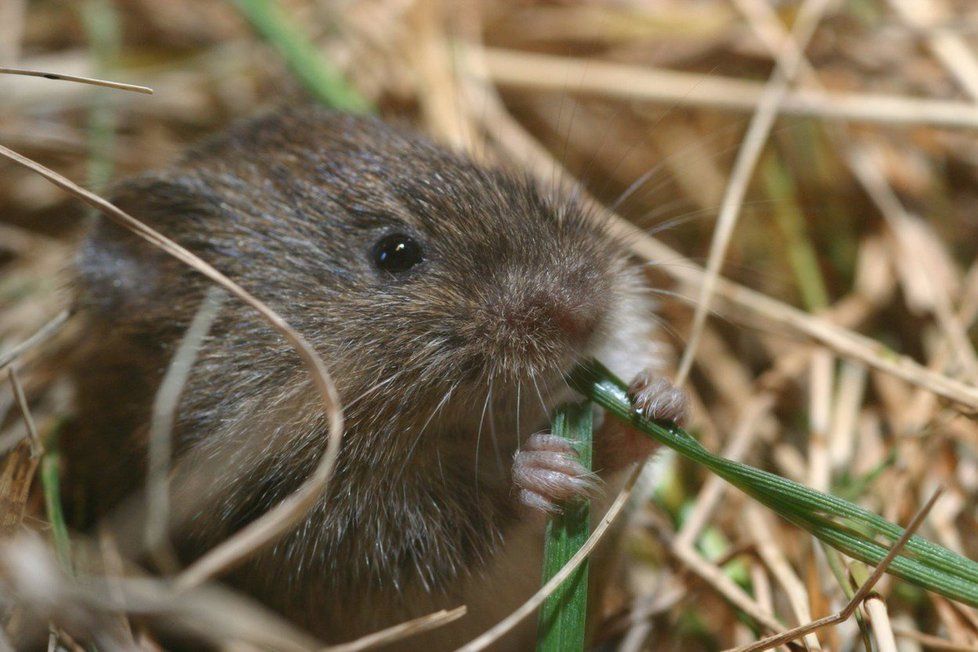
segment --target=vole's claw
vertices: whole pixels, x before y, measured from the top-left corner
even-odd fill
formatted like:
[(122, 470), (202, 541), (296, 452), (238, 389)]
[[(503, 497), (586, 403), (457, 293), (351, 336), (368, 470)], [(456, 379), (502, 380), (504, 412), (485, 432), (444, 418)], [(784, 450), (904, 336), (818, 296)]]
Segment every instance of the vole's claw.
[(586, 497), (592, 494), (598, 486), (596, 478), (579, 460), (576, 452), (566, 440), (550, 434), (537, 434), (530, 437), (514, 457), (513, 480), (519, 490), (519, 499), (522, 504), (533, 509), (549, 513), (559, 512), (559, 505), (572, 499)]
[(649, 372), (642, 372), (636, 376), (628, 388), (628, 392), (636, 408), (647, 418), (653, 420), (670, 420), (681, 426), (688, 418), (689, 404), (688, 396), (685, 391), (673, 385), (669, 379), (659, 375), (654, 375)]
[[(628, 388), (628, 392), (637, 410), (647, 418), (655, 420), (671, 420), (680, 425), (687, 419), (688, 409), (688, 398), (684, 391), (676, 387), (666, 378), (654, 372), (646, 371), (637, 375)], [(629, 426), (619, 423), (617, 427), (605, 428), (595, 440), (595, 468), (611, 471), (616, 471), (646, 458), (658, 448), (658, 444), (652, 439)]]

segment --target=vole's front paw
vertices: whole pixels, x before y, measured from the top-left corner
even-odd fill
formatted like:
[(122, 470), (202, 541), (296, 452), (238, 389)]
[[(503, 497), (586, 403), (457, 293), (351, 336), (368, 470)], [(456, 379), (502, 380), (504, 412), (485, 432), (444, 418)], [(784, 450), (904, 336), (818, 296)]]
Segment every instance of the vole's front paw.
[(520, 502), (530, 508), (549, 513), (558, 512), (560, 504), (574, 498), (585, 497), (593, 493), (597, 487), (597, 479), (581, 463), (576, 452), (570, 444), (562, 438), (551, 434), (537, 434), (531, 436), (514, 457), (513, 479), (519, 492)]
[(667, 420), (672, 421), (681, 426), (688, 419), (688, 397), (685, 391), (673, 385), (668, 378), (646, 372), (639, 373), (629, 386), (628, 392), (636, 408), (641, 412), (643, 416), (651, 420)]
[[(666, 378), (651, 372), (644, 372), (636, 376), (629, 387), (628, 392), (637, 410), (647, 418), (655, 420), (671, 420), (681, 425), (687, 419), (688, 401), (685, 391), (677, 388)], [(609, 427), (603, 428), (599, 438), (595, 437), (595, 469), (608, 471), (617, 471), (645, 459), (658, 448), (657, 442), (643, 433), (619, 422), (612, 422)]]

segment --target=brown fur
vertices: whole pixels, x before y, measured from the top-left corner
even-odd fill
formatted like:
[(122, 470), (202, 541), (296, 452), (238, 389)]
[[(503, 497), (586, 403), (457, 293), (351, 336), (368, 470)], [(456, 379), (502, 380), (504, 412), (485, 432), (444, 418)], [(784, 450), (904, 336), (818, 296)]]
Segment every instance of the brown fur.
[[(546, 197), (528, 179), (484, 167), (377, 120), (305, 108), (279, 111), (237, 126), (165, 170), (128, 180), (112, 196), (116, 204), (198, 254), (270, 305), (310, 340), (329, 366), (344, 400), (347, 426), (341, 459), (326, 496), (296, 529), (229, 579), (328, 641), (345, 640), (441, 606), (458, 606), (480, 590), (493, 607), (431, 637), (435, 647), (459, 644), (524, 598), (540, 578), (537, 565), (528, 581), (511, 548), (539, 536), (541, 520), (521, 513), (511, 486), (510, 461), (522, 438), (546, 426), (548, 411), (569, 394), (560, 375), (582, 356), (600, 354), (640, 359), (633, 373), (655, 359), (636, 339), (647, 336), (637, 278), (621, 244), (610, 238), (570, 199)], [(174, 535), (182, 556), (191, 559), (281, 500), (308, 475), (323, 449), (326, 429), (320, 404), (295, 353), (244, 305), (227, 301), (183, 393), (177, 424)], [(99, 223), (84, 243), (78, 262), (77, 302), (88, 321), (86, 354), (76, 363), (82, 432), (69, 441), (70, 479), (84, 500), (75, 504), (76, 523), (90, 522), (116, 506), (142, 483), (149, 406), (170, 355), (203, 296), (202, 278), (111, 224)], [(425, 247), (425, 262), (395, 279), (374, 269), (368, 253), (379, 236), (392, 231), (412, 233)], [(554, 328), (570, 319), (575, 328)]]

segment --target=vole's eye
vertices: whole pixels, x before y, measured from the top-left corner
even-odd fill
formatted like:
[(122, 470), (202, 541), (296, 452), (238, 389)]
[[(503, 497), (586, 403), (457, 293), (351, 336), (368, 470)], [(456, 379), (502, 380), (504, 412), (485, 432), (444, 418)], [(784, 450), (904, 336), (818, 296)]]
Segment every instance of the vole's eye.
[(419, 243), (408, 235), (398, 233), (383, 236), (374, 246), (372, 254), (373, 261), (378, 269), (394, 274), (399, 274), (407, 271), (423, 261), (423, 251)]

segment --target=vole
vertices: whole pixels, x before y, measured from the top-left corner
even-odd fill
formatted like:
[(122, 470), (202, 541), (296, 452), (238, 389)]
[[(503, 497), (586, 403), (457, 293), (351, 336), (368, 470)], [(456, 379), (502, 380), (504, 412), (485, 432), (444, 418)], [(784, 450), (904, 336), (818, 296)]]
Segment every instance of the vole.
[[(542, 537), (546, 514), (581, 496), (608, 497), (625, 468), (651, 451), (647, 438), (609, 423), (595, 435), (595, 473), (588, 474), (569, 445), (547, 433), (549, 413), (558, 403), (575, 398), (562, 377), (579, 361), (594, 356), (632, 383), (637, 407), (653, 418), (682, 419), (685, 395), (663, 378), (661, 348), (640, 266), (575, 198), (542, 189), (524, 175), (475, 163), (410, 131), (372, 119), (301, 106), (277, 110), (232, 127), (164, 169), (125, 181), (110, 196), (118, 206), (198, 254), (279, 312), (312, 343), (329, 367), (342, 398), (347, 423), (340, 460), (327, 493), (294, 530), (226, 579), (330, 643), (348, 640), (440, 608), (468, 605), (464, 619), (405, 644), (446, 650), (469, 640), (520, 605), (540, 585)], [(184, 560), (200, 554), (286, 497), (309, 474), (325, 447), (326, 427), (322, 402), (294, 352), (245, 305), (226, 301), (183, 391), (177, 420), (172, 538)], [(175, 346), (200, 303), (206, 286), (201, 276), (112, 224), (98, 223), (83, 242), (77, 262), (76, 305), (86, 321), (86, 351), (76, 364), (81, 432), (65, 443), (69, 477), (85, 496), (73, 509), (80, 523), (106, 513), (142, 483), (150, 404)], [(530, 649), (535, 625), (532, 619), (502, 642), (503, 649)]]

